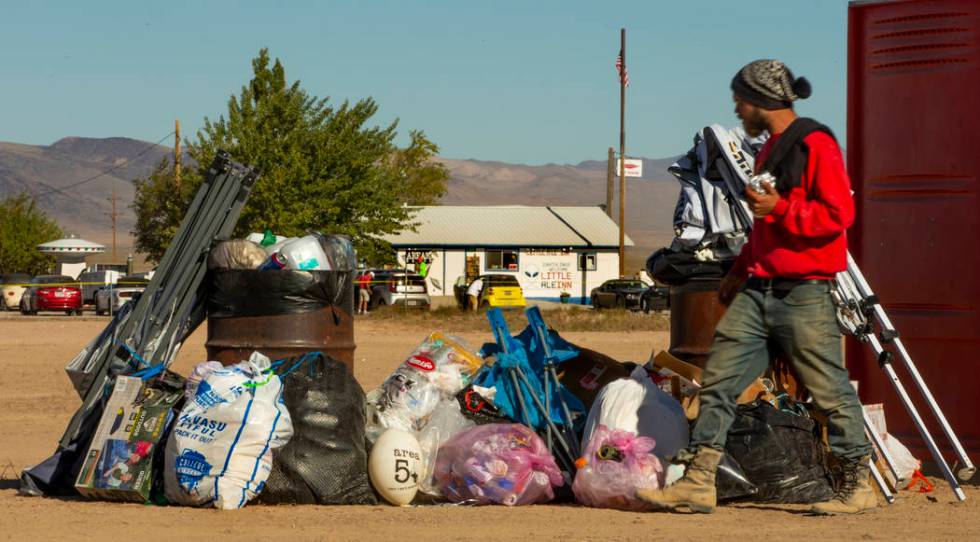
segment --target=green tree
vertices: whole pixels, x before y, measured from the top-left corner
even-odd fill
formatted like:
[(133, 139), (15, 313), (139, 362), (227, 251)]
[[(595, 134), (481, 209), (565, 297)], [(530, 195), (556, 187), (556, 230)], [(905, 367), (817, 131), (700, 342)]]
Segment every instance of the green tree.
[[(420, 131), (412, 131), (410, 145), (400, 150), (395, 144), (397, 121), (387, 126), (369, 126), (379, 107), (372, 98), (332, 105), (329, 99), (312, 96), (295, 81), (289, 84), (280, 60), (271, 61), (266, 48), (252, 61), (253, 79), (228, 101), (228, 112), (214, 120), (206, 118), (194, 141), (187, 141), (188, 152), (200, 167), (208, 167), (219, 148), (228, 151), (234, 159), (257, 167), (263, 172), (242, 212), (237, 228), (238, 234), (269, 229), (280, 235), (297, 236), (311, 230), (351, 235), (361, 256), (375, 262), (391, 259), (390, 248), (380, 237), (412, 226), (410, 205), (436, 202), (445, 191), (449, 172), (433, 159), (439, 148)], [(150, 255), (162, 255), (180, 220), (165, 213), (165, 226), (139, 215), (169, 206), (147, 202), (136, 208), (138, 249)], [(137, 198), (168, 201), (171, 183), (160, 180), (160, 193), (154, 193), (150, 184), (137, 188)], [(179, 199), (185, 209), (200, 180), (200, 175), (184, 178)], [(142, 234), (145, 227), (160, 227), (160, 233)]]
[(56, 222), (39, 209), (33, 197), (26, 192), (0, 200), (0, 255), (0, 271), (8, 273), (27, 273), (33, 275), (48, 273), (56, 262), (52, 256), (40, 253), (35, 247), (40, 244), (62, 238), (62, 230)]
[(131, 206), (136, 216), (135, 228), (132, 232), (135, 238), (135, 249), (146, 256), (148, 261), (159, 262), (171, 240), (175, 235), (186, 210), (200, 181), (195, 171), (186, 169), (182, 171), (182, 183), (178, 186), (173, 165), (169, 158), (163, 158), (149, 175), (135, 180), (135, 196)]

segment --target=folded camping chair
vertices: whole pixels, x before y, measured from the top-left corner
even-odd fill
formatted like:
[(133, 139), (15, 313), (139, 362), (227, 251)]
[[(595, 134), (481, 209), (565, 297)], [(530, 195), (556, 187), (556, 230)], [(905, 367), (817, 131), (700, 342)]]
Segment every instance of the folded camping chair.
[(555, 365), (578, 356), (576, 348), (548, 330), (537, 308), (533, 307), (526, 311), (530, 324), (522, 333), (515, 337), (511, 335), (500, 308), (488, 310), (487, 315), (496, 343), (487, 343), (481, 350), (481, 356), (495, 355), (496, 360), (493, 365), (485, 366), (474, 380), (476, 385), (496, 388), (495, 405), (503, 413), (512, 419), (521, 421), (545, 436), (549, 449), (562, 464), (562, 469), (571, 475), (575, 473), (574, 462), (581, 450), (574, 428), (574, 415), (585, 415), (585, 406), (558, 381)]

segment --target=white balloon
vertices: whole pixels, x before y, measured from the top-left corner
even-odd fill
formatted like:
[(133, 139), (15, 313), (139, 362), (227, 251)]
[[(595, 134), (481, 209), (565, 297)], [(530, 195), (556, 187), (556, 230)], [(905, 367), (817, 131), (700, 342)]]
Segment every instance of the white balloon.
[(368, 471), (372, 485), (388, 503), (400, 506), (408, 505), (414, 498), (418, 490), (421, 473), (421, 448), (415, 436), (408, 432), (396, 429), (387, 429), (375, 442), (368, 461)]

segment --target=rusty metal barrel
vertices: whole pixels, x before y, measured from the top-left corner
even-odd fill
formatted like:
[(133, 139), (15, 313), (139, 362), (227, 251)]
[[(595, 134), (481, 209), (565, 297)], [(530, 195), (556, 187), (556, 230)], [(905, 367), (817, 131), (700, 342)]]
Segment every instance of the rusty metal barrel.
[(669, 353), (685, 362), (704, 368), (713, 339), (715, 327), (727, 308), (719, 302), (718, 293), (721, 281), (717, 279), (693, 279), (681, 285), (670, 287), (670, 342)]
[(354, 289), (352, 272), (277, 270), (215, 270), (209, 276), (207, 358), (229, 365), (245, 359), (256, 350), (274, 360), (296, 356), (312, 351), (319, 351), (340, 361), (353, 371), (353, 354), (356, 347), (353, 332)]

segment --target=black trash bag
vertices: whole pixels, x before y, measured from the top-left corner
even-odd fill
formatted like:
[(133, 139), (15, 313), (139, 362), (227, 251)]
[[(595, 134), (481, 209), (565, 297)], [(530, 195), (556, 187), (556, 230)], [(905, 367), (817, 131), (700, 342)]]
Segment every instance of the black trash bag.
[(342, 271), (256, 270), (239, 270), (217, 269), (209, 272), (208, 318), (255, 316), (267, 316), (304, 313), (320, 310), (328, 306), (336, 306), (350, 314), (354, 313), (352, 272)]
[(738, 406), (736, 418), (728, 433), (726, 451), (742, 468), (748, 480), (760, 490), (751, 497), (752, 501), (774, 503), (813, 503), (829, 499), (833, 492), (827, 469), (827, 453), (820, 439), (818, 424), (812, 419), (775, 409), (770, 403), (759, 400)]
[(716, 472), (716, 492), (718, 501), (728, 501), (742, 499), (756, 495), (759, 491), (757, 487), (748, 480), (740, 465), (727, 452), (723, 456)]
[(311, 353), (297, 360), (288, 360), (279, 367), (283, 385), (283, 399), (291, 417), (294, 433), (288, 444), (274, 453), (272, 470), (258, 498), (259, 502), (270, 504), (378, 504), (367, 474), (367, 454), (365, 437), (366, 403), (364, 392), (345, 365), (320, 353)]
[(681, 285), (693, 279), (719, 279), (724, 277), (733, 264), (734, 260), (704, 262), (697, 260), (693, 253), (673, 250), (669, 248), (661, 248), (649, 256), (645, 266), (648, 273), (652, 278), (666, 285), (675, 286)]

